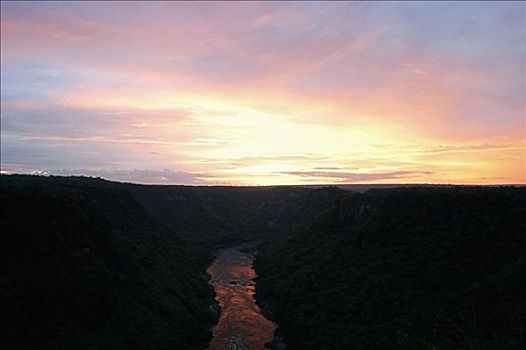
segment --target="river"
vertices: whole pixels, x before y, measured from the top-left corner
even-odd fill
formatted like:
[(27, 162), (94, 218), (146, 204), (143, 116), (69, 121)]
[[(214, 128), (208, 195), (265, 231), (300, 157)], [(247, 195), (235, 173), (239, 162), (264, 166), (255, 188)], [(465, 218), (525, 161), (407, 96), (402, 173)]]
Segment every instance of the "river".
[(211, 277), (209, 283), (214, 287), (217, 301), (221, 308), (221, 313), (218, 322), (212, 329), (213, 335), (208, 350), (259, 350), (268, 349), (265, 345), (273, 340), (277, 324), (266, 318), (261, 312), (261, 308), (256, 304), (254, 299), (256, 274), (253, 267), (254, 256), (246, 251), (247, 245), (226, 248), (217, 252), (216, 258), (206, 271)]

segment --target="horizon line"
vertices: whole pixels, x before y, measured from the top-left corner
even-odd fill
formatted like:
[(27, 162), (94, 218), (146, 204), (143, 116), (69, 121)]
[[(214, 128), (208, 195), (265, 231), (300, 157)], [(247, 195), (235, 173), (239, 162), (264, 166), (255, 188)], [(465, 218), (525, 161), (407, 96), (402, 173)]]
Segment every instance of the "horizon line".
[(122, 184), (126, 184), (144, 186), (163, 186), (196, 187), (225, 187), (248, 188), (254, 188), (258, 187), (263, 188), (286, 187), (339, 187), (362, 186), (404, 187), (489, 187), (526, 187), (526, 183), (487, 184), (440, 183), (358, 183), (328, 183), (306, 184), (288, 184), (266, 185), (252, 185), (212, 184), (204, 184), (162, 183), (144, 183), (121, 180), (110, 179), (99, 176), (81, 175), (65, 175), (43, 174), (12, 173), (0, 172), (0, 176), (40, 177), (55, 178), (82, 178), (94, 180), (100, 180)]

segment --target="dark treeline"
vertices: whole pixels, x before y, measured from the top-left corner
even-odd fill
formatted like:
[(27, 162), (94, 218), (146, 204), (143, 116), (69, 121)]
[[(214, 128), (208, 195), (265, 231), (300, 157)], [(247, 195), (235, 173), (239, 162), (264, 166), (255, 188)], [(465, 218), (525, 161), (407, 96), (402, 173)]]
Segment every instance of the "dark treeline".
[(214, 299), (205, 270), (216, 247), (259, 239), (264, 242), (255, 264), (259, 275), (258, 299), (270, 305), (290, 349), (517, 349), (524, 339), (525, 241), (525, 189), (462, 187), (370, 190), (362, 194), (335, 188), (143, 186), (82, 177), (40, 177), (15, 175), (1, 176), (0, 293), (0, 348), (13, 349), (205, 349), (210, 336), (210, 327), (216, 315), (209, 311)]
[(283, 235), (269, 243), (263, 248), (255, 265), (259, 274), (258, 288), (259, 298), (272, 305), (289, 349), (517, 349), (525, 349), (526, 340), (526, 192), (524, 188), (499, 188), (455, 187), (372, 190), (364, 194), (350, 193), (339, 197), (321, 219), (306, 230), (297, 230), (291, 235)]

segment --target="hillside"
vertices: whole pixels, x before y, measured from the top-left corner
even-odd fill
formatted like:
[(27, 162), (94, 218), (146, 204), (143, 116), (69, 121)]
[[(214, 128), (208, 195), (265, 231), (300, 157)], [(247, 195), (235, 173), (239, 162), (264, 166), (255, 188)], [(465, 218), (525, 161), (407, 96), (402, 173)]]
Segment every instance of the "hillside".
[(215, 248), (259, 239), (264, 241), (256, 260), (258, 301), (271, 307), (289, 349), (523, 349), (526, 308), (522, 291), (526, 290), (526, 192), (525, 188), (439, 187), (372, 189), (360, 194), (336, 188), (142, 186), (81, 177), (0, 176), (1, 222), (0, 246), (4, 249), (0, 259), (0, 347), (11, 349), (206, 349), (214, 316), (209, 310), (214, 298), (205, 273)]
[(383, 190), (368, 191), (364, 194), (351, 193), (339, 197), (323, 218), (309, 228), (268, 242), (255, 262), (258, 275), (258, 299), (272, 305), (289, 349), (525, 349), (526, 303), (524, 297), (526, 286), (526, 189), (500, 188), (455, 187)]
[(1, 258), (1, 304), (6, 305), (0, 318), (2, 332), (1, 341), (7, 348), (80, 349), (92, 348), (181, 349), (205, 348), (209, 338), (209, 328), (213, 318), (208, 309), (214, 300), (205, 270), (216, 247), (251, 240), (259, 240), (273, 233), (279, 234), (292, 227), (302, 227), (317, 218), (320, 206), (328, 206), (343, 191), (334, 189), (205, 187), (173, 186), (146, 186), (113, 182), (93, 178), (17, 176), (1, 176), (2, 229), (0, 244), (5, 250)]
[(126, 191), (109, 182), (78, 178), (2, 177), (0, 194), (2, 206), (0, 245), (3, 249), (0, 266), (1, 330), (0, 341), (5, 349), (104, 349), (183, 349), (204, 348), (208, 340), (211, 318), (207, 311), (214, 298), (207, 284), (204, 269), (209, 260), (209, 255), (199, 255), (172, 230), (161, 224)]
[(123, 186), (146, 208), (161, 222), (170, 227), (177, 227), (182, 237), (195, 246), (211, 249), (215, 246), (247, 241), (259, 240), (269, 235), (289, 230), (291, 226), (302, 225), (310, 222), (319, 215), (321, 209), (330, 205), (338, 195), (346, 191), (334, 188), (272, 187), (230, 187), (226, 186), (208, 187), (176, 186), (148, 186), (127, 184)]

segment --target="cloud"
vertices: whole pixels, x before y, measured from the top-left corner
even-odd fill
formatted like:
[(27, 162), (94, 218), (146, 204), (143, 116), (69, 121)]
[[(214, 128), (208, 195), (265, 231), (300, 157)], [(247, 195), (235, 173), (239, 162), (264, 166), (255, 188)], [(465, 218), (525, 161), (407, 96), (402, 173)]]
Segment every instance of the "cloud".
[(205, 182), (201, 179), (206, 176), (202, 174), (188, 173), (174, 170), (166, 169), (159, 170), (141, 169), (119, 170), (107, 169), (94, 170), (90, 169), (58, 169), (48, 172), (52, 175), (80, 175), (96, 177), (100, 177), (111, 180), (147, 184), (202, 184)]
[(2, 167), (1, 174), (23, 174), (42, 175), (47, 176), (51, 175), (62, 176), (79, 176), (100, 177), (109, 180), (146, 184), (207, 184), (203, 179), (206, 178), (206, 174), (190, 173), (168, 169), (155, 170), (147, 169), (127, 169), (117, 170), (110, 168), (93, 169), (85, 168), (57, 168), (53, 169), (49, 168), (19, 167), (11, 167)]
[[(230, 183), (274, 183), (278, 181), (400, 181), (423, 178), (457, 181), (479, 178), (524, 181), (524, 159), (525, 71), (524, 18), (521, 3), (365, 3), (353, 2), (317, 3), (111, 2), (96, 4), (85, 2), (1, 2), (2, 167), (25, 169), (73, 169), (117, 171), (116, 176), (127, 169), (176, 169), (183, 174), (201, 174), (203, 181)], [(158, 176), (141, 171), (132, 176), (148, 179)]]
[(495, 144), (482, 143), (482, 144), (453, 145), (439, 145), (429, 148), (420, 150), (422, 153), (433, 154), (449, 153), (460, 152), (474, 152), (492, 150), (496, 150), (517, 149), (518, 144), (511, 144), (507, 143)]
[[(156, 110), (109, 110), (102, 108), (83, 108), (63, 106), (55, 104), (46, 103), (30, 104), (6, 102), (2, 104), (2, 133), (18, 134), (22, 136), (47, 137), (59, 137), (72, 140), (76, 138), (80, 140), (92, 137), (118, 142), (127, 141), (125, 142), (166, 141), (159, 138), (159, 129), (163, 129), (167, 123), (174, 123), (183, 121), (191, 114), (187, 111), (181, 110), (160, 111)], [(142, 120), (148, 120), (147, 124)]]
[(320, 180), (334, 182), (349, 183), (373, 181), (409, 178), (422, 177), (434, 174), (430, 171), (398, 171), (379, 173), (359, 173), (344, 171), (288, 171), (283, 174), (298, 176), (298, 177), (307, 178), (311, 181), (318, 181)]

